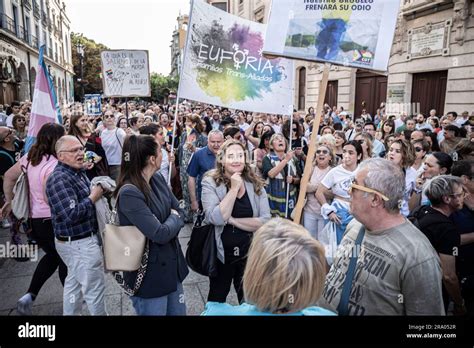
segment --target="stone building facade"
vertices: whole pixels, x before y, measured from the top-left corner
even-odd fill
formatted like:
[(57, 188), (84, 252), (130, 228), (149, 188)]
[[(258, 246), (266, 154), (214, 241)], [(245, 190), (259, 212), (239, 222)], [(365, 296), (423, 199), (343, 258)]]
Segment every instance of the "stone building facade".
[[(461, 112), (465, 111), (474, 112), (474, 36), (474, 0), (401, 0), (399, 16), (387, 73), (383, 75), (341, 66), (332, 66), (325, 101), (331, 105), (341, 106), (351, 114), (360, 114), (363, 107), (373, 115), (382, 102), (386, 102), (390, 112), (396, 114), (405, 111), (409, 113), (422, 112), (428, 113), (431, 108), (437, 109), (438, 115), (451, 111)], [(295, 108), (303, 111), (317, 104), (323, 68), (322, 64), (299, 61), (295, 61)], [(255, 21), (265, 23), (268, 19), (271, 0), (227, 0), (227, 7), (230, 13)], [(208, 0), (209, 3), (222, 1)]]
[(42, 42), (46, 43), (45, 60), (56, 89), (58, 100), (61, 105), (73, 101), (73, 71), (70, 35), (70, 22), (66, 14), (66, 7), (64, 2), (60, 0), (0, 0), (0, 99), (0, 103), (9, 104), (14, 100), (22, 101), (27, 100), (32, 100), (39, 56), (39, 48)]
[(183, 54), (186, 42), (187, 28), (189, 21), (189, 15), (180, 15), (177, 19), (178, 24), (176, 29), (174, 30), (170, 47), (171, 49), (171, 71), (170, 75), (175, 77), (179, 76), (180, 69), (183, 63)]

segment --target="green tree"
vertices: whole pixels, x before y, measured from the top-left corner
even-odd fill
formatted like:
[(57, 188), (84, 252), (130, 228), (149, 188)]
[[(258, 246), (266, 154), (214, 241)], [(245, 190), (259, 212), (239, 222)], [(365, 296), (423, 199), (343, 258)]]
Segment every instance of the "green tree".
[(74, 83), (75, 99), (80, 101), (81, 97), (81, 86), (78, 82), (81, 76), (80, 63), (79, 56), (76, 50), (76, 48), (79, 43), (84, 46), (83, 75), (83, 79), (85, 80), (84, 91), (85, 94), (89, 94), (102, 93), (103, 87), (101, 73), (101, 59), (100, 55), (101, 51), (109, 49), (108, 47), (84, 36), (81, 34), (71, 33), (71, 43), (73, 52), (72, 56), (75, 75)]
[(160, 102), (166, 101), (170, 93), (176, 93), (178, 86), (178, 79), (174, 77), (169, 76), (165, 76), (161, 74), (156, 73), (152, 73), (150, 77), (151, 87), (152, 94), (151, 95), (153, 100)]

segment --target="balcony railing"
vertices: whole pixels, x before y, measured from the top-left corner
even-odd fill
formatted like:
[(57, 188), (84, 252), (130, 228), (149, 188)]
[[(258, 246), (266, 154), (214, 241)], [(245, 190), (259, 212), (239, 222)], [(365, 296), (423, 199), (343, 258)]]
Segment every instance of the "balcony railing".
[(31, 0), (23, 0), (23, 5), (29, 9), (33, 8), (32, 7), (32, 5)]
[(15, 35), (17, 35), (17, 29), (14, 20), (3, 12), (0, 18), (0, 27), (5, 30)]
[(49, 22), (49, 19), (46, 13), (47, 12), (42, 11), (42, 16), (41, 21), (43, 26), (47, 27)]
[(31, 38), (31, 46), (37, 49), (39, 49), (39, 44), (38, 39), (37, 37), (32, 35)]
[(42, 18), (41, 17), (41, 13), (40, 6), (37, 2), (38, 1), (34, 0), (33, 3), (33, 10), (34, 16), (38, 19)]

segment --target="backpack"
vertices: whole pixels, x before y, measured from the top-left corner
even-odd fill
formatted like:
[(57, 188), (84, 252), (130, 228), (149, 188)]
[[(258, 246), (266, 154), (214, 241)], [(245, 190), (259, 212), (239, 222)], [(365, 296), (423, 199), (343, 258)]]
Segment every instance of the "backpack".
[(14, 186), (13, 190), (14, 196), (11, 204), (12, 212), (18, 220), (28, 220), (30, 213), (29, 189), (29, 185), (27, 173), (27, 169), (29, 165), (29, 161), (25, 169), (24, 165), (21, 167), (22, 171)]
[(426, 209), (430, 206), (426, 205), (421, 205), (411, 212), (409, 216), (407, 218), (414, 226), (420, 230), (421, 230), (419, 221), (425, 214), (426, 216), (427, 211)]

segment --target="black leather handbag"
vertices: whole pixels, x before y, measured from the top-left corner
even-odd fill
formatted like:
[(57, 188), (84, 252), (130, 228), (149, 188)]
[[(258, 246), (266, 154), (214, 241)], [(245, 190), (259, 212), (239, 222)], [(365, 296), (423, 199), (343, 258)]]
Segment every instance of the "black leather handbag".
[(197, 219), (195, 224), (194, 224), (190, 239), (186, 253), (186, 260), (189, 267), (197, 273), (211, 278), (217, 276), (217, 247), (215, 237), (215, 229), (213, 225), (202, 225), (203, 216), (201, 213)]

